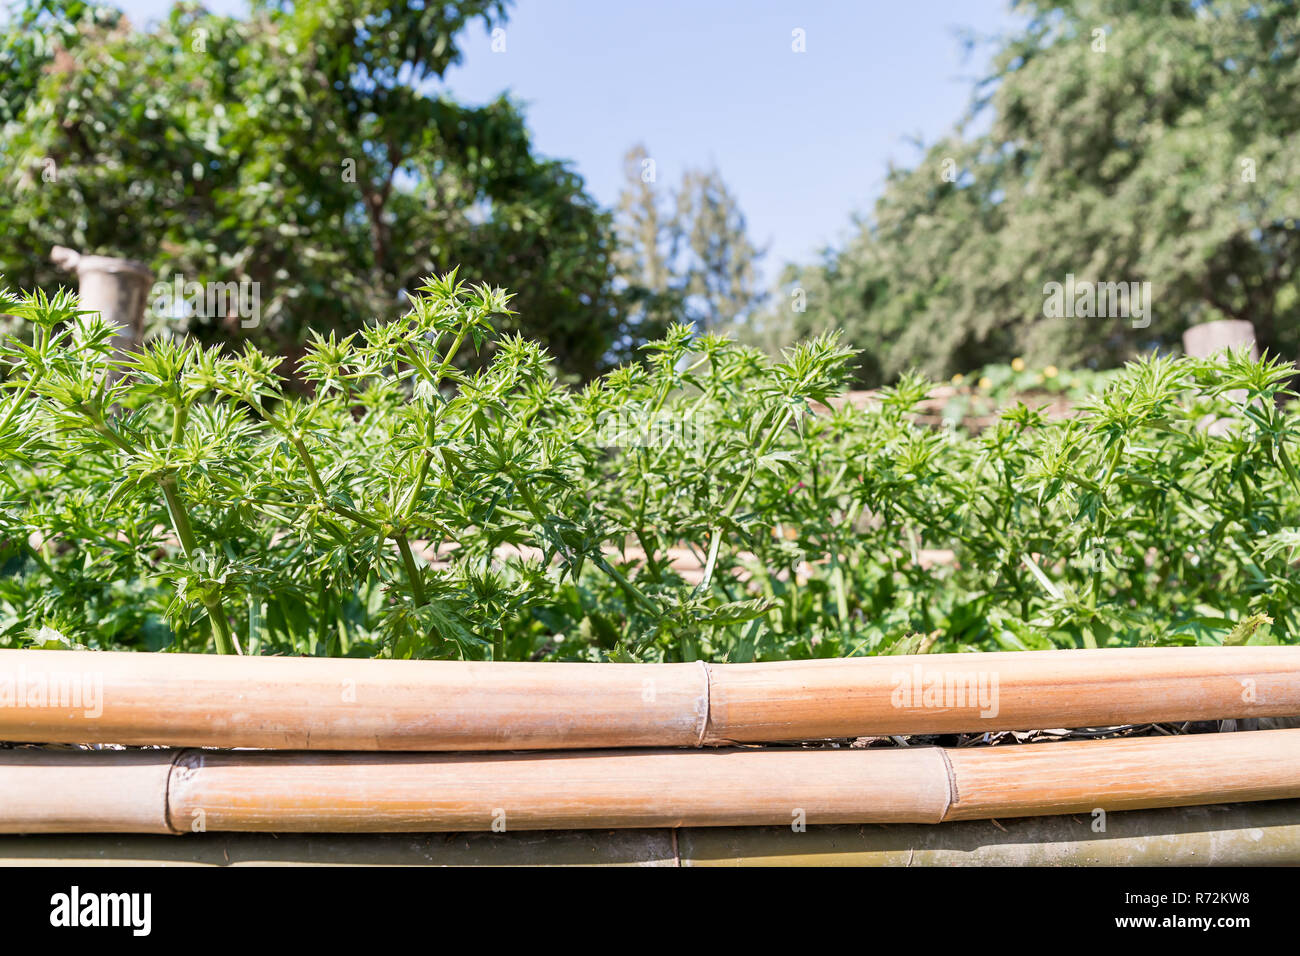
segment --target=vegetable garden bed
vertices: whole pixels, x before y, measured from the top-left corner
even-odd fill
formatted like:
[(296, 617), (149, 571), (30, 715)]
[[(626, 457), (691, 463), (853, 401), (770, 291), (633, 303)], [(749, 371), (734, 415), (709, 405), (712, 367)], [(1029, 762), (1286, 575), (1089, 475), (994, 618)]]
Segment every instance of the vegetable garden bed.
[[(235, 355), (163, 338), (126, 357), (113, 352), (111, 330), (67, 296), (5, 294), (0, 309), (25, 321), (26, 336), (5, 344), (0, 421), (0, 646), (160, 649), (270, 655), (580, 661), (754, 661), (896, 653), (1296, 642), (1300, 505), (1291, 365), (1241, 352), (1212, 360), (1153, 358), (1109, 377), (1065, 419), (1014, 404), (977, 435), (919, 424), (913, 415), (933, 387), (909, 376), (862, 407), (839, 401), (853, 354), (828, 336), (794, 348), (782, 362), (684, 325), (648, 348), (648, 364), (621, 368), (578, 390), (558, 382), (537, 346), (492, 332), (509, 296), (446, 278), (426, 284), (406, 320), (312, 341), (288, 386), (273, 358), (251, 348)], [(469, 347), (482, 348), (481, 366), (466, 367)]]
[[(503, 829), (682, 827), (733, 825), (915, 823), (1300, 797), (1300, 730), (1141, 737), (1112, 729), (1169, 722), (1288, 719), (1300, 712), (1299, 626), (1300, 482), (1290, 365), (1237, 352), (1210, 360), (1154, 358), (1129, 366), (1065, 416), (1016, 404), (973, 433), (916, 416), (934, 389), (913, 376), (861, 403), (840, 400), (853, 354), (828, 335), (795, 348), (780, 362), (684, 325), (648, 348), (649, 358), (576, 390), (557, 381), (537, 346), (492, 332), (510, 297), (448, 278), (427, 282), (405, 320), (311, 342), (290, 384), (259, 350), (228, 354), (162, 338), (125, 357), (113, 351), (113, 330), (65, 296), (4, 294), (0, 309), (25, 320), (30, 334), (3, 347), (0, 648), (0, 738), (43, 745), (0, 749), (6, 808), (0, 830), (187, 832), (202, 830), (437, 831)], [(984, 746), (992, 733), (1099, 728), (1100, 739)]]

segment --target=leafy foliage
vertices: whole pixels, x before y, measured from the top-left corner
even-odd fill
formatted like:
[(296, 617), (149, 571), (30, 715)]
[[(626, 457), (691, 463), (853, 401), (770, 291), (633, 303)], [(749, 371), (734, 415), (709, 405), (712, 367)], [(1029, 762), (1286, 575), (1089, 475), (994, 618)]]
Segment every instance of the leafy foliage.
[[(247, 19), (218, 16), (193, 3), (178, 3), (157, 29), (138, 31), (113, 7), (70, 0), (18, 0), (0, 34), (0, 158), (4, 187), (0, 189), (0, 269), (24, 287), (54, 288), (64, 280), (47, 261), (53, 245), (143, 260), (167, 283), (178, 273), (191, 282), (256, 282), (260, 291), (261, 328), (247, 333), (261, 344), (298, 354), (309, 330), (353, 332), (376, 313), (394, 319), (422, 276), (458, 266), (475, 281), (517, 283), (530, 337), (541, 340), (565, 372), (585, 377), (625, 355), (645, 338), (627, 323), (628, 305), (614, 287), (612, 224), (568, 165), (535, 156), (520, 108), (504, 97), (480, 107), (463, 106), (437, 91), (437, 80), (462, 55), (456, 38), (470, 21), (496, 25), (505, 17), (505, 0), (417, 4), (384, 0), (322, 0), (308, 4), (253, 0)], [(245, 334), (231, 316), (193, 318), (190, 331), (212, 343)]]
[[(1065, 420), (1019, 404), (978, 435), (918, 426), (912, 414), (931, 386), (908, 374), (865, 409), (838, 402), (853, 355), (831, 334), (797, 345), (776, 362), (754, 349), (679, 324), (647, 348), (649, 360), (611, 371), (579, 391), (558, 384), (548, 355), (533, 342), (495, 330), (511, 308), (507, 293), (450, 276), (426, 281), (406, 316), (345, 336), (315, 335), (295, 370), (311, 391), (288, 391), (279, 360), (250, 346), (234, 353), (161, 337), (130, 356), (111, 353), (111, 329), (66, 294), (4, 294), (0, 307), (35, 327), (34, 342), (7, 338), (0, 415), (0, 646), (56, 641), (88, 646), (403, 657), (730, 660), (947, 650), (1300, 640), (1300, 479), (1295, 468), (1300, 426), (1285, 389), (1291, 366), (1238, 353), (1219, 360), (1149, 359), (1131, 365)], [(491, 346), (491, 360), (473, 373), (456, 368), (456, 353)]]

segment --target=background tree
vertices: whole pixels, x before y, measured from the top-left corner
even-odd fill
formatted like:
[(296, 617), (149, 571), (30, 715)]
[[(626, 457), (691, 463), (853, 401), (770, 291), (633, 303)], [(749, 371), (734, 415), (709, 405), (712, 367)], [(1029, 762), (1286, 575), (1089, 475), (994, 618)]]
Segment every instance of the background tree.
[(746, 221), (738, 203), (716, 169), (686, 171), (676, 197), (676, 229), (681, 239), (686, 260), (684, 268), (685, 291), (697, 317), (705, 328), (721, 328), (747, 315), (764, 300), (765, 294), (757, 282), (756, 264), (764, 253), (749, 241)]
[(616, 227), (619, 244), (616, 262), (621, 280), (638, 300), (648, 320), (689, 319), (706, 328), (721, 330), (752, 314), (767, 296), (758, 281), (757, 264), (764, 253), (751, 243), (744, 214), (717, 170), (686, 169), (677, 190), (657, 191), (657, 168), (643, 145), (636, 145), (625, 156), (625, 185), (617, 204)]
[(615, 208), (615, 224), (617, 243), (614, 260), (620, 283), (625, 289), (640, 322), (659, 333), (666, 329), (669, 323), (680, 316), (683, 307), (681, 281), (674, 271), (678, 243), (670, 213), (665, 215), (661, 198), (657, 192), (657, 166), (642, 144), (630, 148), (624, 158), (625, 184)]
[[(1115, 0), (1019, 1), (1013, 5), (1029, 17), (1022, 32), (1002, 39), (992, 74), (978, 92), (970, 119), (991, 113), (987, 134), (958, 133), (933, 145), (915, 168), (891, 170), (884, 193), (852, 242), (810, 267), (787, 271), (782, 281), (808, 291), (808, 313), (767, 315), (769, 334), (784, 339), (834, 322), (845, 328), (850, 342), (867, 351), (863, 380), (889, 379), (911, 365), (942, 375), (1019, 353), (1036, 362), (1113, 364), (1147, 348), (1175, 348), (1187, 324), (1227, 317), (1252, 320), (1261, 345), (1292, 359), (1300, 352), (1300, 232), (1300, 62), (1297, 58), (1300, 21), (1290, 0), (1209, 0), (1202, 2)], [(1149, 281), (1154, 301), (1151, 325), (1140, 330), (1121, 319), (1044, 317), (1044, 285), (1070, 274), (1096, 282)]]
[[(467, 0), (418, 6), (399, 0), (329, 0), (308, 4), (254, 0), (247, 20), (215, 16), (194, 4), (178, 4), (157, 30), (137, 31), (114, 9), (64, 0), (31, 0), (13, 7), (0, 44), (5, 74), (20, 78), (0, 91), (0, 173), (13, 188), (0, 189), (0, 214), (10, 226), (0, 238), (0, 268), (14, 285), (50, 287), (68, 281), (46, 261), (52, 244), (145, 260), (165, 279), (177, 272), (194, 281), (252, 280), (260, 284), (263, 328), (255, 334), (288, 348), (304, 339), (307, 327), (353, 329), (372, 317), (398, 311), (421, 277), (460, 266), (462, 278), (515, 288), (516, 323), (552, 350), (563, 370), (585, 377), (623, 354), (631, 341), (624, 300), (614, 290), (612, 223), (566, 164), (535, 157), (520, 109), (506, 98), (469, 108), (436, 93), (437, 80), (462, 56), (456, 38), (472, 19), (490, 28), (505, 19), (505, 0)], [(206, 317), (193, 330), (210, 339), (239, 332), (220, 317)]]

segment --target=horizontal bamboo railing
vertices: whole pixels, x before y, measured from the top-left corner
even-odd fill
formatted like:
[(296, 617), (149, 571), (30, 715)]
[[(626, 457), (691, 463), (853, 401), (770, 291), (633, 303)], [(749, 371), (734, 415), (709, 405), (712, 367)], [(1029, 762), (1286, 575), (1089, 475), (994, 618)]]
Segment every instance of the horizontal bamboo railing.
[(749, 664), (660, 664), (494, 663), (247, 657), (171, 654), (0, 650), (0, 740), (43, 743), (101, 743), (309, 750), (493, 750), (724, 746), (729, 744), (894, 734), (970, 732), (1300, 715), (1300, 647), (1173, 647), (884, 657)]
[(295, 753), (180, 750), (82, 751), (23, 748), (0, 751), (0, 832), (414, 832), (867, 823), (923, 823), (1263, 800), (1300, 797), (1300, 730), (1265, 731), (969, 748), (644, 750), (503, 754)]

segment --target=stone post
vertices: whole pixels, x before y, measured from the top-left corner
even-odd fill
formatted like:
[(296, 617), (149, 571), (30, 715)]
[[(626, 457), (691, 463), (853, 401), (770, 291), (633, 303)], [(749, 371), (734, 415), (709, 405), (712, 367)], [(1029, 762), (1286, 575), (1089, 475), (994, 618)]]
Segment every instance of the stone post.
[(155, 276), (146, 264), (134, 260), (94, 255), (83, 255), (67, 247), (55, 246), (50, 259), (63, 270), (77, 273), (80, 300), (84, 308), (101, 313), (105, 320), (120, 327), (120, 334), (114, 338), (114, 347), (119, 352), (140, 346), (143, 333), (143, 320), (148, 297)]
[(1183, 333), (1183, 342), (1184, 350), (1188, 355), (1199, 358), (1207, 358), (1226, 348), (1236, 348), (1244, 344), (1250, 344), (1252, 357), (1257, 360), (1259, 356), (1258, 348), (1255, 343), (1255, 335), (1253, 323), (1243, 320), (1217, 320), (1192, 326)]
[[(1234, 349), (1249, 343), (1252, 358), (1258, 361), (1259, 351), (1256, 343), (1253, 324), (1245, 320), (1217, 320), (1192, 326), (1183, 333), (1183, 346), (1187, 355), (1198, 358), (1209, 358), (1225, 349)], [(1219, 436), (1227, 434), (1232, 422), (1227, 419), (1214, 419), (1209, 415), (1198, 424), (1212, 435)], [(1231, 390), (1224, 396), (1239, 406), (1245, 402), (1246, 394), (1245, 390)]]

